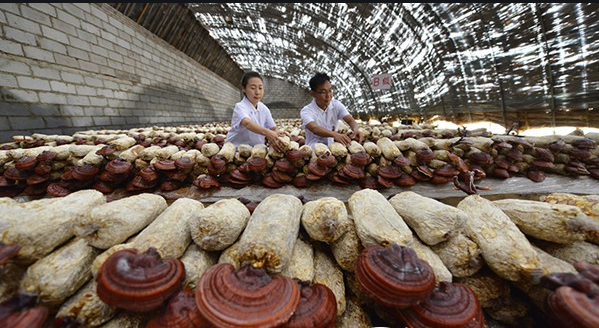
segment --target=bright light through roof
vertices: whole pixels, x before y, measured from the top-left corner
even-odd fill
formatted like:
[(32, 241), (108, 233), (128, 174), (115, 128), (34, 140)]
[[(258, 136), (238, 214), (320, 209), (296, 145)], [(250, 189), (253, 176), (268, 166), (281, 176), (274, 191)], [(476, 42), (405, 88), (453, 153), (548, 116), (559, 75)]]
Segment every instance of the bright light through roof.
[[(519, 132), (519, 135), (526, 136), (535, 136), (558, 135), (566, 135), (571, 133), (577, 129), (576, 127), (556, 127), (552, 128), (549, 127), (545, 128), (539, 128), (531, 129)], [(498, 124), (487, 122), (476, 122), (478, 123), (463, 124), (468, 130), (472, 130), (480, 128), (485, 128), (494, 134), (505, 134), (506, 128)], [(437, 129), (457, 129), (459, 126), (451, 122), (439, 120), (432, 123), (436, 125)], [(582, 127), (584, 128), (578, 128), (585, 133), (599, 133), (599, 128)]]

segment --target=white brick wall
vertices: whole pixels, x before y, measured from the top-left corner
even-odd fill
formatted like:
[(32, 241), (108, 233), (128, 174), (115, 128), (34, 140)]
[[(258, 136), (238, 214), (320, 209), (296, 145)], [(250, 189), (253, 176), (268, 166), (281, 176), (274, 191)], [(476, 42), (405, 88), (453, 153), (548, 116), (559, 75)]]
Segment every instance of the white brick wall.
[(84, 3), (0, 3), (0, 94), (0, 143), (10, 141), (12, 135), (51, 131), (70, 134), (74, 131), (103, 128), (120, 129), (156, 124), (191, 124), (211, 120), (228, 121), (235, 102), (239, 101), (238, 86), (232, 85), (106, 4)]

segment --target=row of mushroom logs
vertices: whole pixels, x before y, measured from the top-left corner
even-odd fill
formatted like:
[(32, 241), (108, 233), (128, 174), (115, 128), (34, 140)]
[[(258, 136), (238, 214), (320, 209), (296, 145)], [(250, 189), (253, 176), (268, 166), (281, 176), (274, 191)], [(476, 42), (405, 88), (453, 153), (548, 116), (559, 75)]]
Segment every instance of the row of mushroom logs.
[[(4, 296), (13, 296), (13, 291), (38, 291), (40, 299), (39, 303), (36, 302), (21, 302), (27, 304), (26, 308), (20, 308), (23, 310), (30, 308), (36, 304), (48, 305), (51, 311), (60, 304), (66, 305), (68, 309), (72, 305), (63, 304), (69, 296), (69, 302), (82, 299), (78, 297), (71, 297), (90, 277), (88, 268), (91, 266), (93, 276), (100, 280), (92, 280), (87, 286), (93, 287), (93, 290), (96, 291), (96, 287), (93, 283), (103, 281), (106, 286), (110, 287), (114, 282), (120, 282), (120, 279), (110, 279), (102, 273), (99, 276), (97, 273), (103, 263), (112, 252), (103, 253), (102, 256), (98, 255), (99, 249), (108, 249), (111, 245), (120, 244), (129, 237), (120, 235), (127, 227), (133, 225), (133, 221), (142, 218), (134, 217), (144, 209), (149, 213), (143, 216), (153, 217), (164, 211), (154, 222), (130, 242), (127, 243), (127, 248), (139, 249), (140, 252), (151, 246), (156, 247), (164, 258), (181, 258), (185, 262), (185, 274), (192, 272), (193, 265), (188, 265), (182, 255), (192, 238), (196, 246), (203, 247), (203, 238), (212, 236), (199, 236), (194, 233), (194, 227), (191, 222), (183, 219), (182, 213), (189, 213), (191, 208), (197, 208), (201, 215), (212, 216), (214, 213), (221, 213), (220, 218), (227, 216), (215, 209), (223, 207), (214, 204), (204, 210), (202, 204), (190, 198), (180, 198), (168, 207), (161, 195), (142, 194), (104, 204), (105, 197), (96, 190), (79, 191), (63, 198), (49, 198), (37, 202), (26, 203), (15, 207), (6, 206), (5, 214), (9, 213), (9, 210), (14, 210), (14, 213), (22, 214), (27, 212), (23, 206), (35, 207), (51, 213), (53, 216), (44, 221), (50, 221), (56, 216), (61, 218), (78, 213), (88, 213), (85, 217), (95, 218), (92, 222), (96, 230), (100, 223), (113, 228), (118, 227), (115, 231), (111, 231), (111, 237), (114, 239), (110, 244), (104, 239), (90, 236), (75, 239), (57, 251), (50, 254), (47, 253), (68, 239), (57, 240), (49, 244), (45, 242), (57, 235), (61, 228), (31, 229), (33, 221), (28, 221), (27, 225), (13, 226), (14, 234), (21, 230), (15, 230), (18, 227), (28, 226), (27, 232), (47, 232), (52, 231), (52, 233), (44, 235), (44, 238), (33, 238), (39, 235), (32, 235), (31, 238), (12, 238), (4, 237), (3, 242), (20, 244), (21, 249), (15, 260), (29, 260), (30, 262), (37, 261), (27, 268), (27, 274), (20, 281), (18, 290), (16, 284), (9, 294)], [(425, 259), (433, 269), (436, 281), (451, 281), (451, 276), (469, 278), (472, 274), (470, 268), (464, 268), (468, 270), (457, 270), (454, 263), (440, 264), (433, 257), (427, 257), (427, 253), (421, 251), (419, 240), (412, 238), (412, 244), (402, 236), (392, 236), (386, 233), (401, 229), (397, 224), (394, 228), (385, 227), (382, 219), (391, 221), (391, 214), (395, 214), (396, 217), (401, 209), (401, 216), (419, 236), (422, 236), (422, 241), (427, 243), (434, 243), (433, 236), (439, 237), (449, 234), (446, 231), (438, 234), (429, 229), (428, 232), (424, 232), (425, 227), (414, 223), (422, 224), (434, 219), (438, 225), (442, 219), (441, 215), (431, 215), (430, 212), (424, 216), (422, 209), (432, 210), (435, 206), (432, 199), (416, 199), (417, 194), (406, 192), (394, 196), (388, 200), (381, 194), (376, 191), (368, 189), (357, 192), (348, 200), (348, 206), (354, 221), (348, 221), (349, 217), (340, 214), (346, 209), (345, 204), (335, 198), (329, 200), (322, 199), (317, 202), (308, 202), (302, 206), (302, 202), (294, 196), (279, 194), (266, 197), (255, 209), (250, 221), (239, 228), (235, 234), (238, 237), (232, 238), (228, 244), (231, 245), (237, 241), (236, 248), (226, 246), (218, 247), (217, 249), (227, 249), (221, 253), (221, 261), (241, 264), (243, 261), (265, 268), (269, 274), (281, 274), (288, 277), (304, 277), (298, 269), (292, 273), (280, 271), (286, 268), (283, 263), (289, 263), (290, 260), (283, 257), (290, 256), (295, 253), (294, 243), (298, 246), (298, 231), (301, 224), (311, 239), (330, 243), (333, 255), (337, 254), (335, 259), (342, 268), (348, 272), (332, 271), (328, 268), (319, 269), (321, 278), (323, 275), (340, 277), (341, 282), (345, 277), (352, 294), (357, 295), (354, 283), (358, 278), (352, 279), (352, 274), (359, 270), (364, 271), (360, 274), (367, 279), (360, 279), (368, 283), (362, 283), (366, 287), (362, 294), (375, 296), (381, 294), (368, 282), (379, 282), (381, 279), (375, 278), (379, 275), (375, 265), (370, 265), (364, 268), (356, 268), (357, 259), (362, 254), (358, 244), (340, 257), (333, 246), (338, 245), (337, 241), (340, 239), (332, 238), (333, 242), (323, 236), (317, 236), (325, 231), (342, 233), (343, 229), (334, 229), (330, 231), (328, 229), (311, 229), (318, 226), (320, 221), (311, 222), (316, 219), (317, 213), (331, 213), (326, 211), (316, 211), (319, 207), (313, 205), (329, 204), (321, 209), (338, 209), (340, 211), (339, 223), (345, 218), (349, 225), (335, 225), (337, 228), (345, 227), (348, 229), (354, 227), (356, 231), (355, 240), (365, 247), (374, 245), (388, 245), (394, 243), (401, 245), (410, 245), (421, 259)], [(552, 240), (555, 240), (556, 235), (561, 235), (563, 238), (572, 235), (573, 231), (561, 231), (558, 225), (548, 224), (559, 219), (552, 217), (549, 212), (539, 206), (542, 204), (549, 205), (543, 202), (528, 202), (512, 200), (509, 203), (502, 203), (502, 200), (491, 202), (473, 194), (462, 200), (456, 209), (447, 205), (436, 204), (438, 208), (447, 214), (452, 208), (458, 214), (458, 210), (468, 211), (468, 216), (464, 218), (468, 222), (467, 233), (482, 247), (484, 259), (488, 267), (496, 272), (498, 276), (516, 279), (535, 275), (538, 279), (543, 272), (567, 272), (569, 269), (561, 270), (565, 265), (559, 265), (560, 270), (547, 266), (545, 271), (545, 264), (536, 259), (527, 260), (524, 264), (516, 263), (530, 250), (523, 245), (519, 247), (509, 247), (515, 244), (515, 232), (518, 231), (523, 239), (522, 231), (530, 234), (536, 238), (548, 238), (538, 233), (540, 229), (532, 230), (530, 226), (522, 222), (523, 219), (515, 216), (512, 212), (517, 209), (520, 213), (524, 209), (536, 209), (534, 211), (539, 213), (546, 213), (537, 217), (542, 219), (545, 229), (552, 231)], [(59, 279), (45, 279), (47, 272), (62, 272), (62, 268), (71, 266), (77, 270), (70, 270), (85, 273), (77, 277), (79, 284), (74, 283), (75, 279), (68, 279), (69, 284), (54, 284), (59, 287), (57, 292), (50, 293), (46, 284), (48, 281), (59, 281)], [(152, 267), (161, 261), (156, 261), (155, 253), (153, 257), (151, 253), (145, 254), (138, 259), (133, 254), (125, 254), (127, 257), (116, 262), (116, 269), (126, 269), (132, 271), (131, 267), (140, 268), (144, 266)], [(311, 279), (309, 275), (304, 280), (323, 283), (335, 293), (338, 311), (345, 306), (343, 291), (336, 290), (337, 284), (326, 282), (314, 275)], [(380, 256), (380, 261), (373, 255), (371, 260), (364, 261), (364, 263), (372, 262), (374, 264), (394, 263), (385, 257), (384, 250), (392, 253), (392, 255), (398, 256), (397, 246), (389, 246), (382, 249), (380, 254), (375, 252), (376, 256)], [(403, 262), (409, 263), (408, 267), (418, 268), (419, 276), (424, 276), (425, 269), (419, 267), (425, 266), (413, 258), (413, 254), (401, 256)], [(254, 255), (250, 252), (263, 247), (257, 247), (260, 242), (268, 242), (275, 245), (276, 252), (268, 253), (266, 258), (263, 253)], [(502, 301), (504, 296), (481, 295), (475, 284), (457, 280), (466, 284), (478, 293), (477, 294), (480, 304), (485, 307), (483, 303), (490, 299), (501, 298)], [(122, 226), (113, 220), (115, 216), (115, 208), (134, 209), (122, 213), (127, 215), (126, 226)], [(224, 208), (238, 208), (245, 211), (244, 218), (250, 218), (247, 208), (242, 203), (233, 199), (226, 203)], [(314, 266), (310, 264), (305, 267), (316, 268), (322, 266), (317, 264), (322, 256), (316, 256), (322, 253), (316, 249), (325, 244), (316, 243), (312, 245), (314, 248)], [(67, 250), (78, 249), (82, 251), (81, 259), (73, 259), (72, 256), (60, 256), (66, 253)], [(169, 292), (168, 295), (160, 294), (157, 299), (161, 299), (161, 302), (154, 300), (148, 303), (154, 302), (166, 306), (167, 301), (174, 296)], [(524, 291), (531, 295), (531, 299), (538, 305), (536, 295), (531, 294), (524, 280), (514, 280), (515, 283), (521, 283)], [(584, 217), (566, 220), (570, 223), (577, 222), (576, 228), (582, 228), (584, 222), (588, 221), (589, 218)], [(578, 231), (575, 240), (585, 240), (585, 238), (596, 237), (596, 234), (587, 235), (584, 231)], [(443, 227), (437, 226), (435, 229), (441, 231), (445, 226), (454, 226), (454, 219), (446, 217)], [(78, 230), (87, 231), (87, 218), (80, 223), (78, 220), (76, 226), (80, 228)], [(509, 258), (505, 254), (494, 254), (492, 251), (510, 249), (508, 253), (518, 258)], [(501, 231), (502, 233), (488, 243), (491, 236), (484, 231)], [(541, 227), (532, 213), (528, 212), (525, 216), (533, 221), (535, 227)], [(469, 264), (473, 258), (478, 264), (478, 255), (474, 253), (464, 258)], [(174, 285), (165, 284), (170, 287), (166, 290), (171, 291), (175, 289), (180, 290), (181, 284), (175, 281)], [(263, 227), (272, 221), (276, 223), (276, 230)], [(151, 270), (156, 274), (161, 273), (163, 269), (162, 264)], [(418, 217), (405, 210), (420, 208)], [(101, 287), (97, 290), (97, 294), (112, 295)], [(174, 247), (177, 244), (176, 249), (167, 249), (166, 246), (161, 245), (161, 240), (167, 240), (168, 247)], [(124, 314), (132, 315), (140, 311), (135, 309), (126, 310)], [(176, 269), (180, 267), (175, 262), (164, 266), (168, 269), (170, 267)], [(185, 232), (185, 226), (190, 223), (191, 237)], [(444, 265), (450, 266), (455, 270), (445, 276), (445, 272), (448, 271)], [(393, 314), (394, 320), (405, 320), (399, 314)], [(208, 241), (222, 241), (225, 238), (207, 238)], [(492, 204), (496, 204), (497, 209), (492, 213), (489, 211)], [(500, 218), (499, 214), (510, 213), (511, 217)], [(403, 206), (402, 203), (421, 204), (419, 206)], [(44, 244), (32, 244), (31, 241), (44, 240)], [(11, 253), (10, 248), (15, 246), (5, 245), (6, 253)], [(156, 310), (144, 314), (144, 323), (147, 316), (154, 314)], [(588, 257), (588, 260), (582, 260), (596, 265), (596, 261)], [(200, 273), (190, 281), (196, 282), (200, 280)], [(511, 237), (508, 241), (498, 240), (498, 237)], [(329, 227), (332, 219), (329, 214), (326, 217)], [(444, 258), (452, 257), (448, 254), (457, 254), (454, 252), (446, 252)], [(65, 208), (71, 208), (69, 213), (59, 211)], [(501, 266), (501, 263), (511, 263), (511, 267)], [(57, 313), (56, 318), (63, 318), (69, 316), (61, 314), (60, 316)], [(557, 207), (547, 207), (547, 210), (556, 211)], [(512, 222), (513, 229), (509, 230), (507, 223)], [(160, 238), (156, 238), (156, 231), (161, 231)], [(67, 294), (59, 291), (72, 288)], [(82, 208), (76, 211), (73, 207), (75, 204)], [(386, 287), (382, 288), (384, 291), (394, 290)], [(6, 306), (3, 313), (15, 312), (7, 310)], [(343, 236), (354, 236), (354, 234), (348, 235), (346, 230)], [(415, 298), (427, 296), (426, 292)], [(38, 287), (45, 280), (43, 289)], [(109, 296), (105, 302), (113, 302)], [(390, 304), (380, 305), (380, 307), (389, 307)], [(94, 326), (100, 325), (106, 321), (98, 322)], [(285, 239), (281, 242), (273, 242), (278, 239)], [(180, 275), (182, 270), (173, 270)], [(425, 287), (430, 288), (430, 282), (425, 284)], [(111, 213), (111, 215), (104, 216), (101, 213)], [(401, 266), (394, 264), (390, 266), (401, 268)], [(475, 212), (471, 211), (473, 207), (479, 210)], [(388, 322), (392, 322), (381, 316), (382, 319)], [(56, 326), (62, 328), (75, 326)], [(69, 275), (75, 278), (75, 272)], [(143, 304), (147, 302), (129, 302)], [(234, 265), (237, 270), (242, 267)], [(407, 224), (404, 230), (409, 231)], [(114, 324), (103, 328), (114, 327)], [(1, 261), (7, 261), (0, 256)], [(162, 283), (162, 278), (156, 280)], [(126, 285), (138, 286), (132, 283)], [(537, 251), (539, 258), (542, 254)], [(91, 319), (86, 315), (85, 320)], [(599, 231), (595, 228), (591, 232)], [(384, 286), (391, 286), (391, 284), (384, 284)], [(306, 234), (301, 237), (306, 239)], [(375, 311), (379, 308), (372, 307)], [(238, 203), (234, 207), (232, 203)], [(39, 212), (31, 212), (38, 215)], [(475, 223), (482, 226), (474, 226)], [(270, 247), (270, 243), (264, 247)], [(4, 247), (0, 254), (4, 253)], [(104, 288), (112, 291), (112, 288)], [(366, 325), (354, 325), (354, 326), (366, 326)], [(405, 259), (412, 259), (412, 262)], [(97, 303), (106, 304), (100, 301)], [(229, 213), (231, 215), (237, 211)], [(72, 226), (72, 222), (67, 225)], [(168, 273), (169, 270), (163, 270)], [(392, 272), (389, 275), (394, 276)], [(522, 315), (516, 316), (522, 318)], [(91, 321), (85, 321), (86, 324)], [(338, 325), (344, 325), (338, 322)], [(291, 211), (294, 215), (289, 214)], [(7, 270), (6, 273), (12, 272)]]
[(395, 186), (406, 187), (421, 182), (436, 184), (453, 183), (468, 194), (477, 193), (474, 181), (489, 177), (505, 179), (515, 176), (525, 176), (534, 182), (542, 182), (548, 174), (564, 175), (574, 178), (581, 176), (599, 177), (599, 150), (596, 136), (570, 135), (566, 136), (520, 137), (510, 135), (487, 137), (454, 132), (445, 137), (439, 134), (435, 137), (405, 133), (371, 139), (360, 144), (354, 140), (348, 147), (336, 142), (327, 145), (318, 142), (312, 147), (300, 144), (285, 137), (286, 151), (277, 152), (263, 144), (234, 146), (221, 136), (192, 149), (175, 145), (143, 146), (132, 137), (124, 136), (103, 144), (62, 144), (58, 146), (45, 145), (28, 149), (0, 149), (0, 196), (14, 197), (22, 193), (31, 196), (51, 195), (57, 197), (86, 188), (93, 188), (107, 194), (122, 188), (129, 192), (157, 190), (168, 192), (192, 185), (202, 189), (218, 188), (223, 184), (238, 188), (258, 183), (269, 188), (279, 188), (289, 183), (300, 189), (319, 181), (329, 181), (341, 185), (358, 185), (363, 188), (382, 189)]

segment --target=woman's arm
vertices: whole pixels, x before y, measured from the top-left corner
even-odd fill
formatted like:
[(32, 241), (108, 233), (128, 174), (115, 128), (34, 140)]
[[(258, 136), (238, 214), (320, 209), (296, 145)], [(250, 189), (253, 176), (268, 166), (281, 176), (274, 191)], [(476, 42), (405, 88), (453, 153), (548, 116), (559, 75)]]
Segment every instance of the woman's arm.
[(278, 137), (278, 132), (274, 130), (266, 128), (252, 121), (249, 117), (246, 117), (241, 120), (241, 124), (246, 128), (252, 132), (265, 136), (265, 137), (269, 143), (275, 150), (280, 151), (284, 150), (284, 145), (282, 141)]

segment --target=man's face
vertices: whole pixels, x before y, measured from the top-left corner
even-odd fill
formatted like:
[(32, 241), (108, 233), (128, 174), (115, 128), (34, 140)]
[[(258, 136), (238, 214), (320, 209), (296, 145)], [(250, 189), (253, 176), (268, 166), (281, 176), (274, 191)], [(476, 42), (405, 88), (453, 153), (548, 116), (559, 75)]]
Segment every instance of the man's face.
[(315, 91), (311, 91), (311, 94), (314, 98), (318, 106), (323, 110), (327, 108), (330, 104), (333, 98), (333, 90), (330, 82), (328, 81), (317, 87)]

